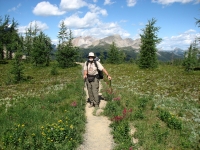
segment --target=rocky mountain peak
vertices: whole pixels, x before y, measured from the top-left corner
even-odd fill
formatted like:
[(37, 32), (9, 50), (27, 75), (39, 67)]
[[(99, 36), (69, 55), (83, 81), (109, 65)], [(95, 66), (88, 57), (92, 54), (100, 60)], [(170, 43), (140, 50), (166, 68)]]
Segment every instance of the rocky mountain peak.
[(74, 38), (72, 42), (74, 46), (76, 46), (84, 48), (88, 48), (90, 46), (94, 46), (108, 44), (113, 44), (111, 43), (115, 42), (116, 46), (121, 48), (122, 47), (131, 47), (135, 49), (139, 49), (140, 41), (140, 39), (138, 39), (134, 40), (130, 38), (122, 39), (120, 35), (116, 34), (114, 35), (113, 35), (100, 39), (94, 39), (96, 38), (89, 36), (85, 37), (79, 36), (81, 37)]

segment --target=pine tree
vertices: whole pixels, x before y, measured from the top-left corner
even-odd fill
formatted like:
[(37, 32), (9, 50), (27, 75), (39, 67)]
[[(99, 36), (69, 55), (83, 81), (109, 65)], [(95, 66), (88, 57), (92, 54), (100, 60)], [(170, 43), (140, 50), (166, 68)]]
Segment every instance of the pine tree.
[(184, 68), (185, 66), (185, 71), (189, 71), (195, 69), (193, 68), (198, 67), (198, 56), (197, 58), (198, 50), (196, 41), (192, 44), (190, 44), (190, 46), (188, 50), (185, 54), (183, 64)]
[(24, 75), (23, 77), (24, 71), (24, 67), (22, 58), (23, 56), (23, 51), (22, 53), (23, 47), (23, 42), (21, 41), (20, 40), (17, 44), (17, 50), (14, 55), (14, 59), (12, 63), (12, 67), (10, 73), (13, 74), (14, 78), (14, 82), (16, 83), (24, 79)]
[(31, 57), (32, 63), (36, 65), (36, 66), (39, 65), (43, 65), (47, 66), (49, 65), (51, 50), (52, 52), (51, 42), (50, 38), (41, 31), (40, 30), (40, 34), (37, 36), (33, 38), (33, 48), (31, 52)]
[(99, 57), (102, 64), (105, 62), (105, 56), (103, 52), (101, 50), (100, 55)]
[(67, 28), (64, 23), (64, 21), (63, 21), (60, 26), (60, 29), (58, 37), (59, 38), (59, 42), (56, 55), (56, 59), (58, 62), (59, 66), (63, 68), (68, 67), (66, 68), (75, 66), (75, 62), (77, 57), (78, 57), (78, 48), (73, 46), (72, 42), (73, 38), (72, 36), (72, 32), (73, 31), (69, 30), (69, 34), (68, 35)]
[(0, 59), (3, 60), (4, 58), (4, 50), (6, 50), (6, 58), (8, 59), (12, 59), (12, 55), (13, 53), (16, 49), (17, 43), (19, 39), (18, 32), (17, 34), (17, 29), (18, 23), (13, 19), (11, 22), (9, 15), (5, 15), (4, 21), (0, 16)]
[(114, 64), (118, 64), (121, 63), (120, 58), (120, 53), (114, 41), (111, 46), (110, 44), (110, 50), (108, 52), (108, 61), (107, 59), (108, 63)]
[(144, 34), (140, 34), (141, 40), (140, 50), (139, 63), (139, 67), (144, 69), (146, 68), (150, 68), (152, 69), (157, 67), (158, 65), (157, 55), (156, 52), (157, 52), (156, 45), (157, 44), (161, 42), (161, 41), (160, 37), (159, 39), (156, 33), (158, 32), (160, 28), (159, 27), (155, 27), (156, 20), (153, 17), (153, 19), (148, 21), (148, 24), (147, 24), (145, 29), (142, 29), (143, 33)]

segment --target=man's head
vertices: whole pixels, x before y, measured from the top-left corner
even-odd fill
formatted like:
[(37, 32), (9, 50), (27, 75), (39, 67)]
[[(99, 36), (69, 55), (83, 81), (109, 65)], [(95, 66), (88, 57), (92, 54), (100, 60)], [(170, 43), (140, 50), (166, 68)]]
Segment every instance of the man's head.
[(88, 55), (88, 59), (89, 61), (93, 61), (95, 57), (94, 53), (92, 52), (91, 51)]

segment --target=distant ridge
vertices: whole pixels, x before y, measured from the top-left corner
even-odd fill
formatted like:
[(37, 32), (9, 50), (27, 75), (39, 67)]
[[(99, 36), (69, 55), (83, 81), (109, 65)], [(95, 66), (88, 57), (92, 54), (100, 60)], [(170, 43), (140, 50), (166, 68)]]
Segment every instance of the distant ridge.
[(116, 35), (109, 36), (101, 39), (97, 39), (93, 37), (89, 36), (83, 37), (82, 36), (74, 38), (72, 41), (73, 45), (76, 46), (83, 48), (87, 48), (93, 46), (101, 45), (102, 46), (108, 44), (112, 44), (112, 42), (115, 42), (116, 46), (121, 48), (124, 47), (132, 47), (134, 49), (139, 49), (140, 47), (140, 39), (132, 40), (134, 39), (128, 38), (122, 39), (120, 35), (116, 34)]

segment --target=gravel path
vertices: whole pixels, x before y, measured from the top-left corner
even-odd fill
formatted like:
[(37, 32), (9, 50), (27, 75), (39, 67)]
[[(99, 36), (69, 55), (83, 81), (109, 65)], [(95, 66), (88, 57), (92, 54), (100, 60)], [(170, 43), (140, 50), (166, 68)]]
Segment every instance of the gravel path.
[[(101, 100), (100, 104), (100, 108), (97, 110), (95, 115), (93, 115), (95, 109), (93, 108), (88, 108), (89, 104), (88, 102), (86, 105), (86, 109), (85, 107), (87, 120), (86, 127), (86, 131), (84, 135), (84, 140), (83, 144), (79, 146), (77, 150), (111, 150), (113, 149), (115, 144), (112, 136), (110, 132), (111, 132), (111, 130), (109, 126), (111, 122), (109, 121), (107, 117), (103, 116), (100, 116), (101, 113), (106, 105), (106, 101), (105, 100)], [(86, 85), (85, 87), (86, 97), (86, 101), (88, 98), (88, 93)], [(100, 90), (101, 88), (102, 87), (100, 83)]]

